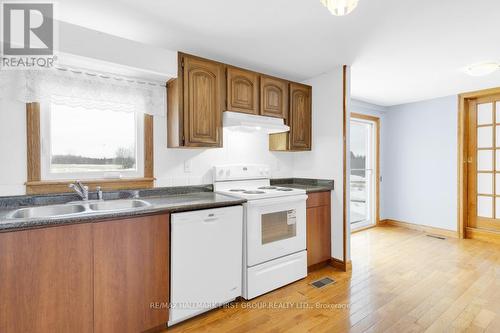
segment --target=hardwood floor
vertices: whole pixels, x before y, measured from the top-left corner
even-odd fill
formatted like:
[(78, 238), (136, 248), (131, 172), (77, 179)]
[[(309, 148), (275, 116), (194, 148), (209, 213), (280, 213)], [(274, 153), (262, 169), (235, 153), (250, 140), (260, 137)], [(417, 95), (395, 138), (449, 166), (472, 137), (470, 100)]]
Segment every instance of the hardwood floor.
[[(312, 273), (305, 279), (248, 302), (236, 302), (224, 308), (218, 309), (173, 327), (167, 332), (399, 332), (500, 332), (500, 246), (474, 240), (440, 239), (432, 238), (421, 232), (392, 226), (369, 229), (352, 235), (352, 273), (339, 272), (329, 267)], [(334, 278), (338, 282), (317, 290), (309, 285), (312, 281), (327, 276)]]

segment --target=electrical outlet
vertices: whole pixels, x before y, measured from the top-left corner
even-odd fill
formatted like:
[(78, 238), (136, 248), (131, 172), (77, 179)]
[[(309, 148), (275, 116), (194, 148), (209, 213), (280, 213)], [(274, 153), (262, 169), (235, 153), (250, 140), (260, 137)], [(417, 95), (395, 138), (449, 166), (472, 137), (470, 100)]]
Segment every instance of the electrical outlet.
[(187, 173), (191, 173), (192, 169), (192, 167), (191, 169), (192, 164), (190, 159), (184, 161), (184, 172)]

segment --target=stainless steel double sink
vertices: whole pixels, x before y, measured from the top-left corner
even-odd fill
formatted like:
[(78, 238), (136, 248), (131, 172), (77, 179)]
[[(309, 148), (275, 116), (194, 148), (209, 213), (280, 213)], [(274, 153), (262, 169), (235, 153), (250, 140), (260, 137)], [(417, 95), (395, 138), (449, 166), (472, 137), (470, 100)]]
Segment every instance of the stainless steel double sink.
[(62, 217), (76, 215), (82, 215), (92, 213), (117, 211), (117, 212), (129, 210), (131, 211), (151, 206), (151, 204), (145, 201), (136, 199), (127, 199), (125, 200), (93, 201), (72, 202), (65, 204), (20, 208), (7, 215), (7, 219), (50, 218)]

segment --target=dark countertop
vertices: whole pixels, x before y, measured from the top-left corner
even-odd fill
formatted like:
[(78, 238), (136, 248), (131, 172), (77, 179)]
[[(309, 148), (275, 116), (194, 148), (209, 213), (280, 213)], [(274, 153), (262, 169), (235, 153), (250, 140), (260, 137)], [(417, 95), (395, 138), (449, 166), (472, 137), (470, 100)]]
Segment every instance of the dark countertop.
[(276, 185), (284, 187), (288, 187), (292, 188), (303, 189), (308, 193), (331, 191), (335, 190), (334, 189), (334, 181), (332, 180), (319, 179), (299, 178), (282, 178), (278, 179), (271, 179), (271, 185)]
[[(137, 198), (151, 204), (150, 206), (138, 208), (131, 210), (91, 212), (87, 212), (80, 214), (46, 218), (9, 219), (5, 217), (18, 208), (30, 207), (34, 205), (7, 206), (1, 203), (3, 198), (0, 198), (0, 232), (23, 230), (48, 226), (73, 224), (82, 223), (89, 223), (106, 219), (123, 218), (162, 213), (172, 213), (237, 205), (244, 203), (247, 200), (230, 197), (212, 192), (200, 192), (177, 194), (171, 193), (169, 194), (159, 191), (149, 194), (158, 194)], [(62, 203), (60, 197), (64, 197), (71, 201), (72, 195), (56, 195), (59, 199), (58, 205)], [(47, 198), (44, 203), (49, 204)], [(51, 200), (50, 204), (55, 204)]]
[[(27, 207), (63, 204), (80, 200), (76, 194), (68, 193), (63, 194), (31, 195), (7, 197), (0, 197), (0, 232), (23, 230), (48, 226), (87, 223), (109, 219), (123, 218), (162, 213), (172, 213), (237, 205), (243, 204), (246, 200), (214, 193), (211, 185), (201, 185), (197, 186), (173, 187), (139, 190), (104, 192), (104, 200), (131, 199), (137, 199), (149, 202), (149, 206), (127, 210), (103, 211), (88, 211), (84, 213), (63, 216), (51, 217), (16, 219), (10, 219), (6, 217), (17, 209)], [(304, 189), (308, 193), (330, 191), (334, 189), (334, 181), (330, 180), (299, 178), (283, 178), (281, 179), (272, 179), (270, 184), (285, 187)], [(95, 200), (95, 193), (90, 193), (89, 200)]]

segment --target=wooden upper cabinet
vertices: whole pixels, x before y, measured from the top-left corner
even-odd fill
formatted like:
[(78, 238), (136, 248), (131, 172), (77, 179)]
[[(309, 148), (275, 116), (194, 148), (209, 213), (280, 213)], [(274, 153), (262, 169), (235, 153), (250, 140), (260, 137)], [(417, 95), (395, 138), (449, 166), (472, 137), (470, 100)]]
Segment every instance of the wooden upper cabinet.
[(216, 62), (184, 54), (179, 53), (179, 77), (168, 82), (167, 86), (168, 110), (167, 118), (168, 126), (168, 147), (222, 147), (222, 115), (225, 92), (224, 85), (224, 65)]
[(288, 83), (287, 81), (262, 75), (260, 77), (260, 114), (262, 115), (286, 119), (288, 114)]
[(295, 83), (290, 83), (290, 110), (289, 123), (291, 128), (290, 133), (290, 150), (311, 150), (311, 144), (312, 119), (311, 108), (311, 87)]
[(295, 83), (289, 83), (289, 113), (286, 122), (290, 127), (290, 131), (285, 133), (270, 134), (269, 143), (270, 150), (275, 151), (307, 151), (312, 149), (312, 108), (311, 104), (312, 96), (312, 88), (306, 85)]
[(259, 77), (257, 73), (233, 67), (227, 67), (227, 106), (226, 110), (229, 111), (239, 112), (257, 115), (259, 114), (259, 91), (258, 87), (259, 83)]
[(172, 148), (211, 148), (222, 147), (223, 142), (222, 133), (222, 118), (223, 111), (239, 112), (249, 114), (267, 116), (285, 119), (285, 123), (291, 127), (290, 132), (270, 135), (269, 148), (274, 151), (300, 151), (311, 150), (312, 123), (311, 106), (312, 95), (310, 86), (292, 82), (190, 55), (179, 52), (178, 57), (178, 78), (167, 81), (167, 147)]
[(220, 64), (209, 61), (188, 57), (184, 57), (184, 66), (183, 70), (184, 78), (184, 106), (185, 110), (184, 117), (185, 122), (184, 126), (184, 130), (187, 135), (187, 145), (195, 145), (220, 146), (221, 142), (222, 116), (221, 99), (223, 72), (223, 68)]

